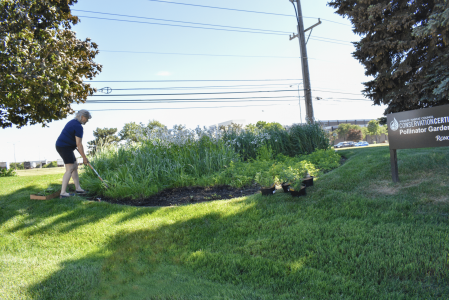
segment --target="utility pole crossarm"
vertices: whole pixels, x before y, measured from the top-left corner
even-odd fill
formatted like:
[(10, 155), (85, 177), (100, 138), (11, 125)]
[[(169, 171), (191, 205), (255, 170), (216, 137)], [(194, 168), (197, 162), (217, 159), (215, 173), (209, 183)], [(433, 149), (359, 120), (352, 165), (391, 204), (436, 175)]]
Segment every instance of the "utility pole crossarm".
[(319, 25), (323, 23), (320, 21), (320, 18), (318, 18), (318, 23), (317, 23), (303, 31), (306, 32), (309, 30), (310, 30)]

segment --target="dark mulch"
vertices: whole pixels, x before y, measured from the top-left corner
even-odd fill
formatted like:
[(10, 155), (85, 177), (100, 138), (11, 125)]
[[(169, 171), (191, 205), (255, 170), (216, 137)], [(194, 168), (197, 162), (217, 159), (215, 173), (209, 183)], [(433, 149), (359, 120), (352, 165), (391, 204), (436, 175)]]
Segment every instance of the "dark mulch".
[(241, 188), (236, 188), (229, 186), (197, 187), (187, 187), (167, 189), (146, 199), (139, 200), (123, 199), (116, 199), (118, 200), (104, 198), (100, 196), (98, 197), (88, 197), (89, 200), (103, 201), (117, 204), (135, 206), (172, 206), (190, 204), (218, 200), (230, 199), (254, 194), (260, 191), (260, 187), (255, 185)]

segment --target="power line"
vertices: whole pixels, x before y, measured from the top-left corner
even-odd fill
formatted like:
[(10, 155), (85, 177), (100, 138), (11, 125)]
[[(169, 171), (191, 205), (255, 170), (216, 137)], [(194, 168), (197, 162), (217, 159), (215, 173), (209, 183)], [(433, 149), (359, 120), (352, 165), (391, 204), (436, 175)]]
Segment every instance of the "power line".
[[(125, 53), (146, 54), (153, 54), (172, 55), (176, 55), (197, 56), (205, 56), (226, 57), (234, 57), (255, 58), (280, 58), (297, 59), (301, 57), (289, 56), (268, 56), (246, 55), (238, 55), (216, 54), (206, 54), (184, 53), (163, 52), (143, 51), (130, 51), (122, 50), (124, 51), (118, 50), (100, 50), (100, 52), (112, 52)], [(311, 59), (315, 59), (313, 58), (308, 58)]]
[(158, 82), (156, 83), (165, 82), (253, 82), (274, 81), (299, 81), (303, 79), (257, 79), (251, 80), (239, 79), (233, 80), (235, 79), (227, 80), (211, 80), (207, 79), (205, 80), (153, 80), (121, 81), (98, 81), (94, 80), (84, 81), (87, 82), (93, 82), (112, 83), (110, 82), (119, 83), (127, 83), (148, 82)]
[[(83, 16), (79, 15), (78, 17), (94, 19), (113, 21), (145, 24), (154, 25), (167, 26), (178, 27), (198, 29), (215, 30), (222, 31), (235, 32), (248, 33), (252, 33), (270, 35), (275, 35), (282, 36), (287, 35), (287, 32), (283, 33), (278, 33), (266, 30), (261, 29), (257, 29), (239, 30), (231, 29), (213, 28), (207, 27), (189, 26), (185, 25), (167, 24), (162, 23), (148, 22), (128, 20), (115, 19), (96, 17), (87, 16)], [(330, 40), (329, 41), (325, 40), (328, 38), (321, 38), (309, 37), (313, 40), (325, 42), (342, 45), (349, 45), (347, 44), (343, 44), (338, 42), (334, 42)], [(351, 43), (349, 42), (342, 41), (346, 43)], [(221, 26), (219, 25), (212, 25), (215, 26)]]
[(162, 26), (181, 27), (187, 28), (204, 29), (210, 30), (227, 31), (233, 32), (254, 33), (258, 34), (275, 35), (281, 35), (283, 36), (287, 34), (282, 33), (278, 33), (260, 30), (256, 31), (257, 29), (253, 29), (253, 31), (247, 30), (237, 30), (231, 29), (213, 28), (204, 27), (192, 26), (185, 25), (169, 24), (151, 22), (148, 22), (129, 20), (114, 19), (97, 17), (85, 16), (79, 16), (77, 17), (96, 19), (102, 20), (117, 21), (121, 22), (138, 23), (143, 24), (158, 25)]
[(181, 109), (202, 109), (221, 108), (237, 108), (254, 107), (273, 106), (271, 105), (261, 104), (259, 105), (254, 105), (234, 106), (222, 106), (202, 107), (188, 107), (160, 108), (149, 108), (129, 109), (109, 109), (91, 110), (88, 111), (134, 111), (139, 110), (137, 111), (148, 110), (169, 110), (176, 109), (174, 110)]
[(117, 14), (111, 13), (97, 12), (93, 11), (79, 10), (73, 9), (73, 11), (78, 11), (99, 14), (117, 16), (135, 18), (153, 20), (170, 22), (174, 22), (186, 24), (202, 25), (209, 26), (221, 27), (238, 29), (249, 30), (263, 31), (270, 32), (275, 32), (279, 33), (288, 34), (288, 32), (283, 31), (260, 29), (253, 28), (239, 27), (223, 25), (210, 24), (206, 23), (201, 23), (191, 22), (172, 20), (166, 19), (162, 19), (146, 17), (127, 15)]
[[(237, 11), (241, 12), (254, 13), (271, 15), (284, 16), (293, 17), (293, 15), (282, 14), (265, 12), (255, 11), (245, 10), (229, 8), (218, 7), (210, 6), (199, 5), (195, 4), (191, 4), (176, 2), (167, 1), (153, 0), (147, 0), (150, 1), (155, 2), (159, 2), (171, 4), (183, 5), (188, 6), (192, 6), (206, 8), (219, 9), (224, 10)], [(311, 17), (306, 17), (309, 18), (313, 18)]]
[[(131, 102), (138, 103), (143, 103), (145, 102), (152, 103), (152, 102), (159, 103), (172, 101), (191, 102), (189, 101), (196, 102), (200, 101), (205, 102), (214, 102), (214, 100), (237, 100), (245, 102), (241, 100), (253, 99), (274, 99), (293, 98), (297, 98), (296, 94), (295, 96), (287, 96), (265, 97), (242, 97), (238, 98), (234, 97), (230, 98), (204, 98), (182, 99), (124, 99), (92, 100), (88, 100), (84, 103), (133, 103)], [(260, 100), (265, 101), (267, 100)], [(273, 100), (268, 100), (271, 101)], [(223, 101), (218, 101), (221, 102)]]
[(115, 91), (136, 90), (172, 90), (193, 89), (246, 89), (255, 88), (277, 86), (284, 86), (289, 84), (287, 83), (285, 84), (276, 84), (254, 85), (244, 85), (222, 86), (207, 86), (185, 87), (165, 87), (159, 88), (161, 87), (153, 88), (137, 88), (117, 89), (111, 89)]
[(201, 93), (185, 93), (163, 94), (122, 94), (114, 95), (110, 94), (100, 95), (102, 94), (88, 96), (91, 97), (125, 97), (146, 96), (168, 96), (189, 95), (206, 95), (227, 94), (237, 94), (258, 93), (267, 93), (288, 92), (295, 91), (298, 89), (293, 89), (295, 90), (285, 90), (263, 91), (250, 91), (228, 92), (223, 92)]
[[(183, 3), (167, 1), (153, 0), (149, 0), (149, 1), (166, 3), (173, 4), (191, 6), (193, 6), (205, 8), (219, 9), (226, 10), (243, 12), (252, 13), (263, 14), (281, 16), (291, 17), (295, 17), (295, 16), (288, 14), (271, 13), (267, 12), (256, 11), (244, 10), (228, 8), (218, 7), (200, 5)], [(352, 26), (350, 25), (346, 24), (326, 19), (319, 18), (322, 20), (346, 26)], [(310, 17), (302, 16), (302, 18), (319, 19), (315, 17)]]

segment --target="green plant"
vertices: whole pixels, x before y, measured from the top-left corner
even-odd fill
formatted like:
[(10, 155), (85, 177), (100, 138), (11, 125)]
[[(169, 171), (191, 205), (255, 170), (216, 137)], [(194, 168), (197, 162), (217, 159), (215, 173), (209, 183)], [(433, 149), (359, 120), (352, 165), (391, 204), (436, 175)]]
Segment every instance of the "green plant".
[(50, 162), (44, 165), (43, 168), (52, 168), (57, 167), (57, 161), (53, 161), (51, 162)]
[(8, 169), (0, 168), (0, 177), (6, 177), (13, 176), (17, 176), (17, 172), (16, 174), (15, 169), (11, 168), (7, 170)]
[(290, 187), (294, 189), (292, 190), (298, 191), (302, 188), (303, 184), (301, 179), (296, 178), (291, 184)]
[(24, 163), (11, 163), (10, 165), (10, 169), (11, 168), (18, 170), (24, 170)]
[(279, 175), (279, 179), (281, 183), (291, 183), (299, 176), (297, 168), (296, 170), (289, 166), (290, 167), (285, 168), (281, 171)]
[(273, 177), (268, 171), (257, 172), (254, 179), (256, 183), (258, 183), (261, 187), (266, 188), (272, 187), (278, 180), (277, 178)]

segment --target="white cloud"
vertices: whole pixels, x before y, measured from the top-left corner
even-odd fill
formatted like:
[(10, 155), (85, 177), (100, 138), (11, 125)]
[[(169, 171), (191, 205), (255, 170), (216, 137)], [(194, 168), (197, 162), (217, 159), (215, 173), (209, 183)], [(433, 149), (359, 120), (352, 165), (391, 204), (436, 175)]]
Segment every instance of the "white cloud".
[(160, 76), (169, 76), (172, 74), (170, 72), (166, 71), (160, 71), (162, 72), (158, 72), (157, 75)]

